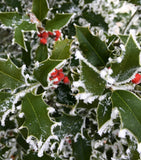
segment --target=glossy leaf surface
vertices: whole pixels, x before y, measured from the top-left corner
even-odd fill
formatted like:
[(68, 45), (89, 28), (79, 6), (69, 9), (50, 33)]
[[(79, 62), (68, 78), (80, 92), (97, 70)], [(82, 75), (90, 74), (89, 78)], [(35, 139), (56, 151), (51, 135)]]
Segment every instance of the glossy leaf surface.
[(32, 9), (32, 11), (41, 22), (46, 16), (48, 11), (48, 7), (47, 2), (46, 0), (33, 0)]
[(50, 129), (52, 124), (53, 124), (48, 116), (47, 112), (47, 108), (48, 106), (43, 101), (41, 96), (36, 96), (30, 93), (29, 93), (25, 95), (22, 101), (22, 112), (24, 112), (25, 117), (25, 121), (23, 125), (24, 126), (28, 128), (28, 134), (37, 137), (39, 140), (41, 137), (45, 140), (51, 134), (51, 130)]
[(73, 14), (56, 14), (54, 19), (50, 20), (49, 19), (46, 23), (46, 28), (45, 26), (46, 30), (51, 31), (54, 29), (58, 30), (59, 29), (65, 25), (69, 20), (72, 15)]
[(126, 128), (127, 129), (135, 135), (139, 142), (141, 142), (141, 115), (140, 117), (141, 109), (141, 99), (134, 94), (128, 91), (120, 90), (115, 90), (112, 95), (112, 99), (113, 107), (117, 107), (120, 113), (120, 115), (122, 123), (122, 128)]
[(88, 29), (89, 28), (79, 27), (77, 25), (76, 30), (76, 36), (79, 42), (80, 46), (80, 48), (82, 51), (83, 56), (93, 65), (96, 66), (105, 66), (105, 65), (108, 60), (109, 54), (110, 54), (108, 50), (107, 49), (105, 42), (101, 41), (99, 37), (95, 36), (92, 35)]
[(50, 58), (50, 59), (63, 60), (69, 58), (70, 54), (70, 46), (72, 42), (72, 40), (66, 39), (65, 40), (59, 41), (56, 42), (53, 50), (52, 55)]
[(48, 55), (47, 52), (48, 54), (47, 45), (40, 44), (37, 49), (36, 52), (36, 60), (40, 62), (41, 62), (47, 59)]
[(103, 92), (104, 91), (106, 82), (102, 79), (98, 73), (97, 73), (91, 68), (83, 62), (81, 62), (82, 69), (80, 70), (82, 70), (81, 73), (81, 79), (84, 83), (86, 87), (87, 91), (95, 95), (101, 95)]
[(9, 88), (14, 89), (18, 87), (23, 84), (24, 84), (24, 79), (21, 74), (21, 69), (17, 68), (9, 59), (7, 60), (0, 60), (0, 86), (1, 90), (3, 88)]

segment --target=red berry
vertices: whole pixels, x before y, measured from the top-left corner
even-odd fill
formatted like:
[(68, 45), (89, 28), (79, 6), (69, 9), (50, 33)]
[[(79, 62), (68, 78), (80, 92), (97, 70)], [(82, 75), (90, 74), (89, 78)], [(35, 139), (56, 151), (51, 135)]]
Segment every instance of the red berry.
[(67, 76), (65, 76), (63, 80), (63, 81), (65, 84), (69, 84), (69, 80)]
[(58, 76), (60, 80), (63, 80), (64, 78), (65, 77), (63, 72), (60, 72)]
[(57, 30), (58, 31), (54, 31), (55, 33), (55, 39), (54, 40), (56, 41), (60, 38), (61, 34), (61, 32)]
[(41, 44), (46, 44), (47, 43), (47, 39), (43, 38), (41, 38), (40, 41)]
[(137, 84), (141, 83), (141, 74), (138, 73), (136, 74), (134, 79), (132, 79), (132, 83)]
[(55, 37), (54, 41), (55, 40), (56, 42), (59, 38), (60, 37)]
[(38, 37), (42, 37), (42, 34), (40, 33), (39, 32)]
[(53, 31), (55, 32), (55, 36), (59, 38), (61, 35), (61, 33), (58, 29), (57, 31)]
[(42, 34), (42, 38), (43, 38), (47, 39), (48, 37), (48, 33), (44, 31)]
[(49, 36), (53, 36), (53, 33), (49, 31), (48, 34)]
[(58, 70), (60, 72), (58, 73), (63, 72), (63, 69), (62, 68)]

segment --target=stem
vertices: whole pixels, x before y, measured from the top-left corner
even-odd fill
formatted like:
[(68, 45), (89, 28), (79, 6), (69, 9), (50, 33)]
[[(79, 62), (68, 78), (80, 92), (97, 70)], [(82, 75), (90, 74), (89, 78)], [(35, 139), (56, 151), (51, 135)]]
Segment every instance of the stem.
[(140, 7), (138, 7), (134, 14), (133, 14), (127, 23), (126, 26), (122, 32), (124, 33), (122, 34), (126, 34), (127, 31), (131, 25), (136, 15), (137, 13), (138, 15), (139, 8)]

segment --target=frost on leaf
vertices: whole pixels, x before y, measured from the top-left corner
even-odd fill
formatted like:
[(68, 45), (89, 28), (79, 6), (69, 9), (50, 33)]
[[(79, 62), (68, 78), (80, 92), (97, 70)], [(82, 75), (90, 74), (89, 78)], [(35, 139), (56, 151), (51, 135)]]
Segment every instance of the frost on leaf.
[(131, 77), (138, 68), (139, 70), (140, 65), (139, 58), (140, 51), (132, 36), (130, 36), (127, 41), (125, 48), (126, 49), (124, 57), (121, 63), (116, 63), (112, 64), (113, 73), (112, 76), (117, 82), (125, 81)]

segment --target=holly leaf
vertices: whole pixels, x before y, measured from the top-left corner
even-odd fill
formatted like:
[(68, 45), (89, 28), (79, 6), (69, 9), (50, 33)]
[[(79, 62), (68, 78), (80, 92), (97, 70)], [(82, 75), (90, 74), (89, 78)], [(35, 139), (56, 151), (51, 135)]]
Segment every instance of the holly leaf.
[(109, 119), (110, 121), (112, 109), (111, 94), (112, 93), (107, 93), (105, 98), (101, 101), (99, 102), (97, 110), (97, 114), (98, 126), (99, 130)]
[(14, 43), (16, 43), (22, 47), (23, 49), (27, 50), (26, 47), (24, 39), (24, 36), (23, 31), (22, 31), (18, 28), (15, 29), (14, 39)]
[(91, 142), (89, 140), (83, 139), (82, 138), (80, 134), (77, 138), (76, 142), (74, 142), (72, 146), (73, 150), (73, 156), (74, 156), (76, 160), (89, 160), (91, 155), (92, 150), (91, 147)]
[(6, 60), (2, 60), (1, 58), (0, 63), (0, 88), (2, 89), (7, 88), (14, 89), (22, 85), (23, 83), (24, 85), (24, 78), (23, 78), (21, 73), (21, 69), (17, 68), (10, 60), (11, 59)]
[(128, 91), (120, 90), (115, 90), (112, 95), (112, 99), (113, 107), (117, 107), (120, 113), (121, 122), (122, 126), (122, 128), (125, 128), (134, 134), (138, 141), (141, 142), (141, 118), (140, 114), (141, 110), (141, 99), (134, 94)]
[(59, 41), (56, 42), (54, 46), (54, 48), (52, 52), (52, 57), (51, 55), (50, 59), (57, 60), (63, 60), (69, 58), (70, 54), (70, 46), (72, 42), (72, 40), (66, 39), (65, 40)]
[(62, 116), (56, 118), (57, 123), (58, 122), (61, 122), (61, 126), (57, 126), (53, 129), (53, 133), (59, 137), (60, 138), (64, 138), (66, 134), (67, 135), (74, 135), (74, 136), (79, 132), (81, 132), (81, 127), (83, 122), (82, 118), (78, 116), (74, 116), (68, 115), (64, 113), (62, 114), (64, 115), (60, 115)]
[(32, 7), (32, 11), (41, 22), (46, 16), (48, 11), (48, 7), (47, 2), (46, 0), (33, 0)]
[(103, 17), (99, 14), (95, 14), (95, 13), (91, 11), (90, 13), (87, 8), (86, 10), (84, 10), (82, 14), (83, 18), (87, 19), (85, 20), (87, 21), (93, 26), (97, 26), (102, 28), (106, 31), (108, 31), (108, 25), (105, 21), (104, 17)]
[(84, 83), (87, 91), (95, 95), (101, 95), (103, 92), (104, 91), (106, 82), (102, 79), (98, 73), (97, 73), (91, 68), (86, 64), (83, 62), (81, 62), (81, 79), (83, 83)]
[(76, 26), (76, 36), (79, 42), (80, 46), (80, 48), (82, 51), (83, 56), (93, 65), (96, 66), (105, 66), (108, 60), (109, 55), (110, 53), (107, 48), (105, 42), (101, 41), (99, 37), (95, 36), (93, 36), (90, 32), (88, 28), (80, 27)]
[(137, 45), (132, 36), (131, 35), (127, 41), (126, 46), (125, 45), (126, 51), (124, 57), (121, 63), (116, 63), (112, 64), (112, 66), (113, 72), (112, 77), (116, 79), (117, 82), (120, 82), (126, 80), (131, 77), (136, 70), (140, 67), (140, 63), (139, 58), (140, 51)]
[(41, 62), (47, 59), (48, 57), (48, 52), (47, 45), (40, 44), (37, 49), (36, 52), (36, 60), (40, 62)]
[(1, 13), (0, 14), (0, 21), (6, 26), (8, 26), (13, 27), (16, 23), (17, 25), (18, 20), (19, 22), (22, 17), (19, 13), (15, 12), (3, 12)]
[(27, 50), (26, 45), (24, 39), (24, 32), (34, 31), (33, 30), (35, 31), (36, 29), (36, 25), (31, 23), (27, 21), (23, 21), (21, 24), (16, 27), (14, 37), (14, 42), (21, 46), (23, 49)]
[(30, 42), (27, 41), (25, 42), (27, 47), (27, 51), (26, 52), (23, 48), (22, 51), (22, 62), (25, 62), (23, 63), (27, 65), (25, 66), (29, 66), (31, 63), (31, 47)]
[(46, 27), (45, 25), (46, 30), (52, 31), (52, 30), (56, 29), (57, 30), (64, 26), (69, 20), (72, 15), (73, 14), (69, 14), (65, 13), (67, 14), (56, 14), (54, 19), (48, 20), (46, 22)]
[(44, 86), (47, 86), (48, 82), (47, 84), (47, 77), (49, 73), (49, 71), (50, 73), (52, 69), (53, 70), (58, 64), (62, 62), (63, 61), (59, 61), (47, 59), (47, 60), (44, 61), (40, 63), (39, 67), (34, 70), (34, 75), (37, 80)]
[(36, 96), (30, 93), (29, 93), (25, 95), (22, 101), (22, 112), (24, 112), (25, 117), (25, 121), (23, 125), (23, 126), (27, 127), (29, 136), (30, 135), (32, 135), (38, 138), (38, 139), (43, 138), (43, 141), (51, 135), (51, 126), (53, 123), (50, 119), (47, 113), (47, 108), (48, 106), (43, 101), (41, 96)]

